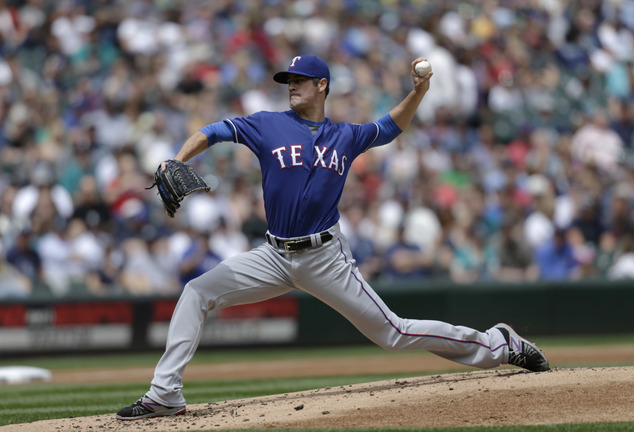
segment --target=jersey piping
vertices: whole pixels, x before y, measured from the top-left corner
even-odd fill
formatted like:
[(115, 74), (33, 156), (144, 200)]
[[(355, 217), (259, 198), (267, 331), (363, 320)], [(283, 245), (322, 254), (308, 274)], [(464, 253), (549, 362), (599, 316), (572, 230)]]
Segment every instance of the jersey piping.
[(376, 126), (377, 130), (375, 137), (370, 144), (365, 148), (363, 152), (364, 152), (371, 148), (374, 144), (378, 138), (380, 134), (380, 129), (379, 125), (375, 122), (372, 123)]
[(238, 143), (238, 132), (237, 128), (234, 123), (230, 120), (229, 119), (225, 119), (224, 121), (230, 124), (232, 127), (234, 131), (234, 142), (237, 143)]

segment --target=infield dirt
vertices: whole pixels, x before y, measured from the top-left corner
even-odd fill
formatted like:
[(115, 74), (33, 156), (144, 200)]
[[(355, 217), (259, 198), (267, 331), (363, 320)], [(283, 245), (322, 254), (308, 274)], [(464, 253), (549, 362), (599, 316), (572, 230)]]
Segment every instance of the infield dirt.
[[(126, 422), (117, 421), (112, 414), (98, 416), (42, 421), (33, 423), (0, 427), (0, 432), (133, 431), (174, 431), (240, 429), (403, 427), (484, 426), (634, 421), (634, 366), (623, 367), (579, 368), (555, 368), (550, 372), (530, 373), (514, 368), (447, 373), (317, 389), (293, 393), (188, 406), (188, 413), (182, 416)], [(420, 373), (421, 359), (429, 366), (436, 361), (434, 356), (377, 356), (376, 361), (364, 358), (363, 364), (371, 371), (390, 368), (391, 372), (408, 370), (409, 362), (417, 359)], [(293, 372), (287, 368), (292, 363), (302, 366), (301, 362), (270, 361), (257, 368), (252, 361), (250, 370), (258, 370), (262, 376), (288, 376)], [(549, 353), (552, 364), (566, 364), (563, 360), (574, 353), (563, 350)], [(207, 365), (207, 370), (229, 373), (233, 365), (240, 374), (240, 364), (227, 365)], [(631, 363), (634, 348), (627, 347), (615, 357)], [(339, 375), (352, 365), (349, 359), (340, 359)], [(318, 376), (320, 367), (314, 365), (311, 372)], [(442, 360), (434, 366), (447, 366), (452, 364)], [(196, 371), (195, 367), (188, 375), (191, 380)], [(356, 358), (357, 374), (361, 363)]]

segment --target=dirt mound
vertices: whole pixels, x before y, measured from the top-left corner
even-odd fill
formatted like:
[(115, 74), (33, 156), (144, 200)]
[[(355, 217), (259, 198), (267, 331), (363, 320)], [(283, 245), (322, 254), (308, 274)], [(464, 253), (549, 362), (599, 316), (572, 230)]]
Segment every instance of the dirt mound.
[(341, 427), (424, 427), (494, 425), (528, 425), (585, 422), (611, 422), (634, 421), (634, 367), (557, 369), (541, 373), (529, 373), (516, 369), (502, 369), (427, 376), (334, 387), (263, 397), (188, 406), (188, 413), (182, 416), (127, 422), (116, 421), (113, 414), (107, 415), (46, 421), (0, 427), (0, 432), (100, 431), (183, 431), (188, 429), (215, 430), (219, 429)]

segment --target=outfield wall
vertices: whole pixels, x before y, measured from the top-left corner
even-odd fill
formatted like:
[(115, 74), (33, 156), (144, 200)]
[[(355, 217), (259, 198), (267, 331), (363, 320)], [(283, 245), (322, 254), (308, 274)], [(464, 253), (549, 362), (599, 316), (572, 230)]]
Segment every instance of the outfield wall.
[[(507, 322), (526, 335), (568, 335), (634, 333), (634, 282), (594, 282), (564, 283), (543, 283), (515, 285), (496, 283), (485, 283), (466, 285), (424, 283), (424, 287), (412, 284), (401, 284), (391, 287), (376, 284), (376, 288), (389, 307), (401, 317), (439, 320), (484, 330), (499, 322)], [(303, 343), (345, 343), (363, 338), (354, 328), (334, 311), (306, 296), (301, 296), (300, 335)]]
[[(374, 287), (389, 307), (403, 318), (434, 319), (484, 330), (499, 322), (508, 322), (525, 335), (566, 335), (634, 333), (634, 288), (630, 282), (588, 282), (574, 283), (546, 283), (514, 285), (496, 283), (461, 285), (435, 282), (388, 284), (375, 283)], [(26, 354), (142, 350), (159, 350), (163, 348), (172, 311), (177, 301), (176, 297), (121, 297), (105, 299), (79, 296), (65, 299), (38, 298), (27, 301), (0, 301), (0, 358)], [(210, 313), (201, 340), (201, 348), (226, 347), (353, 344), (368, 342), (355, 328), (333, 310), (305, 293), (298, 292), (257, 304), (238, 306)]]

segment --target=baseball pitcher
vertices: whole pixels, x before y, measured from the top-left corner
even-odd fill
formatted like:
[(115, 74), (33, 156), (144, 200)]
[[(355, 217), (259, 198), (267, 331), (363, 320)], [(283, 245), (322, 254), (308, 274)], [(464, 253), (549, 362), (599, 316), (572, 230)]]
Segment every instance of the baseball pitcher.
[[(325, 102), (329, 92), (330, 72), (325, 62), (315, 56), (303, 55), (293, 58), (287, 70), (273, 75), (276, 82), (288, 85), (290, 110), (283, 112), (260, 112), (207, 125), (188, 138), (172, 160), (186, 162), (216, 143), (228, 141), (245, 145), (257, 156), (261, 170), (268, 230), (261, 246), (228, 259), (206, 273), (186, 284), (174, 312), (169, 329), (165, 352), (156, 367), (149, 391), (133, 404), (117, 412), (117, 419), (127, 420), (184, 414), (186, 403), (181, 391), (184, 370), (196, 351), (207, 314), (211, 310), (266, 300), (296, 290), (302, 290), (316, 297), (343, 315), (361, 332), (376, 344), (389, 350), (422, 349), (462, 364), (482, 368), (489, 368), (508, 363), (533, 371), (549, 370), (548, 361), (540, 350), (504, 324), (498, 324), (483, 332), (438, 321), (401, 318), (391, 311), (362, 277), (339, 226), (338, 204), (351, 164), (361, 153), (392, 142), (409, 124), (429, 87), (433, 72), (418, 76), (415, 66), (427, 58), (418, 58), (410, 65), (413, 89), (396, 107), (375, 122), (363, 124), (334, 123), (325, 117)], [(159, 169), (162, 173), (169, 166), (166, 160)]]

